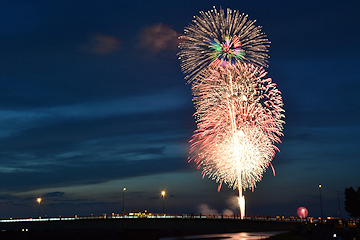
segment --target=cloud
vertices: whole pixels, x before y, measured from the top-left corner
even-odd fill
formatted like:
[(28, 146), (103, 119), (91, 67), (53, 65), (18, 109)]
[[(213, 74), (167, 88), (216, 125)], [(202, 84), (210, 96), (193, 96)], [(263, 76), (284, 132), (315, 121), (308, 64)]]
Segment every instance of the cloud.
[(159, 93), (126, 97), (103, 101), (99, 101), (85, 102), (76, 104), (52, 107), (48, 108), (39, 108), (28, 110), (0, 110), (0, 137), (6, 137), (18, 132), (40, 126), (43, 127), (48, 125), (51, 123), (72, 119), (98, 119), (117, 116), (128, 116), (148, 113), (167, 112), (171, 109), (173, 110), (186, 108), (186, 102), (184, 97), (184, 93), (176, 89), (169, 89)]
[(140, 32), (140, 47), (148, 50), (154, 52), (159, 52), (161, 51), (170, 49), (171, 50), (176, 50), (179, 42), (178, 36), (179, 38), (180, 34), (167, 25), (163, 25), (162, 23), (159, 23), (154, 25), (146, 27)]
[(9, 166), (11, 167), (3, 166), (1, 166), (0, 169), (0, 173), (12, 173), (29, 172), (33, 172), (36, 170), (32, 169), (26, 168), (22, 166), (16, 167)]
[(50, 197), (59, 197), (64, 195), (66, 193), (64, 192), (54, 191), (56, 192), (49, 192), (43, 195), (43, 197), (49, 198)]
[(84, 52), (89, 52), (95, 54), (103, 55), (107, 55), (112, 53), (120, 49), (121, 43), (121, 41), (117, 38), (113, 36), (101, 34), (102, 33), (95, 33), (97, 34), (92, 34), (86, 42), (80, 45), (79, 49)]

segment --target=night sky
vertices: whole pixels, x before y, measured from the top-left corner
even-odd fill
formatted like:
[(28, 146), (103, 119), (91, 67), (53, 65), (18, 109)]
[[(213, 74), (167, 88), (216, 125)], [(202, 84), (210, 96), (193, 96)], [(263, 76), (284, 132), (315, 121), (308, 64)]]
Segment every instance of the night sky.
[(343, 208), (345, 187), (360, 187), (360, 120), (360, 104), (358, 95), (360, 87), (360, 2), (355, 0), (333, 1), (285, 1), (281, 0), (265, 1), (256, 0), (246, 1), (151, 1), (94, 0), (90, 1), (58, 0), (14, 0), (1, 2), (0, 14), (0, 217), (36, 217), (38, 209), (36, 198), (43, 197), (39, 215), (61, 216), (122, 213), (123, 186), (127, 188), (125, 195), (125, 210), (147, 210), (154, 213), (162, 213), (161, 190), (166, 190), (165, 211), (170, 214), (206, 214), (239, 213), (235, 202), (238, 192), (224, 187), (217, 193), (217, 183), (207, 178), (203, 179), (193, 163), (187, 163), (189, 140), (195, 128), (191, 90), (184, 78), (177, 55), (178, 37), (199, 11), (208, 11), (214, 6), (235, 9), (247, 14), (261, 26), (271, 42), (268, 73), (283, 95), (286, 122), (280, 148), (272, 163), (276, 171), (275, 178), (269, 168), (255, 190), (245, 192), (247, 215), (296, 216), (297, 207), (307, 207), (310, 216), (320, 217), (319, 183), (323, 185), (321, 190), (324, 216), (338, 216), (338, 190), (342, 217), (349, 217)]

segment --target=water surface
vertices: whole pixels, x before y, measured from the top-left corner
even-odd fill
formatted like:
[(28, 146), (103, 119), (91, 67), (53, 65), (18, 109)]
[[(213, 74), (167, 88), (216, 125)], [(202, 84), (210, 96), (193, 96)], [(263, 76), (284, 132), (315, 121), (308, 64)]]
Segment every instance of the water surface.
[(273, 236), (284, 232), (241, 232), (239, 233), (232, 233), (214, 234), (200, 235), (188, 236), (180, 237), (162, 238), (158, 239), (161, 240), (176, 240), (191, 239), (212, 240), (254, 240), (265, 239), (271, 236)]

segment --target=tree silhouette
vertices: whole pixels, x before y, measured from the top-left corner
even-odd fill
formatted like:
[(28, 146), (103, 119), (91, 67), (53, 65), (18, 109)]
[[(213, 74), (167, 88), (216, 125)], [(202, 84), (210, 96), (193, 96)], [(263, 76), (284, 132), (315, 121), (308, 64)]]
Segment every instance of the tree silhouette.
[(351, 217), (360, 217), (360, 188), (359, 186), (357, 191), (356, 191), (351, 187), (345, 189), (345, 201), (344, 206), (345, 204), (345, 210), (348, 212)]

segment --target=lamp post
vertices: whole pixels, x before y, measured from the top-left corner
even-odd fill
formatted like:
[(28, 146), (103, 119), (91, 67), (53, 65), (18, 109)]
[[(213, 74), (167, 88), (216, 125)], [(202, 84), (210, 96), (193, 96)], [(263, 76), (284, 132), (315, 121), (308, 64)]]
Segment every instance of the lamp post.
[(125, 197), (124, 197), (126, 189), (124, 186), (123, 191), (123, 196), (122, 209), (122, 213), (124, 216), (124, 201)]
[(166, 193), (164, 189), (161, 193), (161, 194), (163, 198), (163, 213), (165, 216), (164, 205), (164, 201), (165, 195)]
[(38, 219), (40, 217), (39, 213), (40, 205), (40, 204), (42, 200), (39, 196), (39, 198), (37, 198), (38, 206)]
[(318, 185), (319, 189), (320, 199), (321, 215), (321, 224), (323, 221), (323, 211), (322, 204), (321, 189), (322, 185), (320, 184)]

